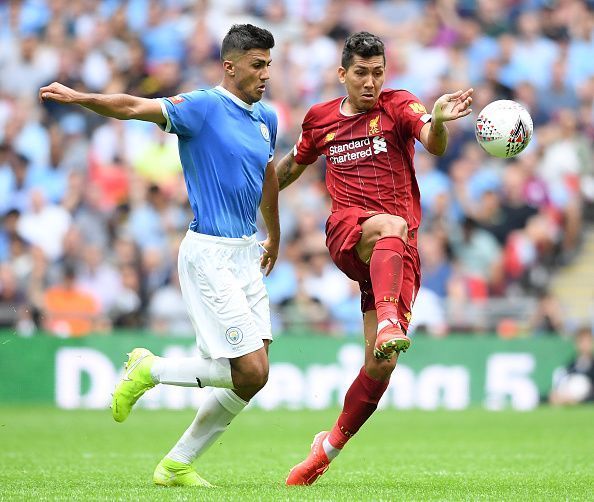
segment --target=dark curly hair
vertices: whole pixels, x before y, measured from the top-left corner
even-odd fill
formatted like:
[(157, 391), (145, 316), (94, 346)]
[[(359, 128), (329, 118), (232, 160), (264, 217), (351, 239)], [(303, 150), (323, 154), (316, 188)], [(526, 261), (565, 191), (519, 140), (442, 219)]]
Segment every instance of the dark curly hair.
[(359, 32), (350, 36), (346, 39), (342, 54), (341, 66), (347, 69), (352, 65), (355, 54), (364, 58), (383, 55), (384, 65), (385, 63), (385, 53), (384, 44), (379, 37), (368, 32)]

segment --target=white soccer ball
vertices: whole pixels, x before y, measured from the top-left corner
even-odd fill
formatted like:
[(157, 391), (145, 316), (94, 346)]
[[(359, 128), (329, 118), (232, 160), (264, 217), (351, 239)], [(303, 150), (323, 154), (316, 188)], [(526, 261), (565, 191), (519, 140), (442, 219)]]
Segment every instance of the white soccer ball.
[(507, 100), (498, 100), (489, 104), (480, 112), (476, 121), (475, 132), (477, 140), (483, 149), (491, 155), (501, 158), (510, 158), (522, 152), (530, 142), (533, 132), (533, 123), (530, 115), (524, 107), (515, 101)]
[(558, 392), (565, 397), (569, 398), (573, 401), (580, 402), (586, 399), (590, 393), (591, 389), (591, 383), (589, 379), (586, 375), (577, 373), (571, 373), (562, 378), (558, 386)]

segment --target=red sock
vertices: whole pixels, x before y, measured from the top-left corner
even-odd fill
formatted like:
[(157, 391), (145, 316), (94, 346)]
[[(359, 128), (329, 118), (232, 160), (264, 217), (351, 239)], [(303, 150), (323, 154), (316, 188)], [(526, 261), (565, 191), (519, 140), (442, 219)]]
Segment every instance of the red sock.
[(390, 318), (398, 319), (398, 300), (400, 295), (403, 278), (403, 261), (402, 257), (405, 250), (405, 243), (401, 238), (392, 236), (379, 239), (375, 244), (370, 263), (370, 274), (375, 300), (378, 323)]
[(373, 413), (376, 410), (378, 403), (388, 386), (389, 380), (385, 381), (380, 381), (370, 378), (365, 371), (363, 366), (358, 375), (346, 393), (343, 410), (336, 423), (330, 432), (328, 439), (331, 445), (338, 449), (342, 449), (345, 443), (354, 435)]

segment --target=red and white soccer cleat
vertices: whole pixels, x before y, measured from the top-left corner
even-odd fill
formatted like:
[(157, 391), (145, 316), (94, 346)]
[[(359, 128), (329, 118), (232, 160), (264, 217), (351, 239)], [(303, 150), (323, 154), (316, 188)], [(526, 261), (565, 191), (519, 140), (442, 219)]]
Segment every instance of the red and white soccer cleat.
[(322, 475), (327, 471), (330, 465), (330, 461), (325, 452), (322, 443), (329, 433), (325, 430), (316, 434), (312, 443), (310, 453), (306, 459), (292, 468), (286, 480), (286, 485), (311, 485)]
[(410, 347), (411, 341), (403, 332), (399, 325), (390, 321), (388, 325), (381, 329), (377, 335), (374, 350), (374, 355), (376, 359), (391, 359), (394, 353), (401, 352), (405, 352)]

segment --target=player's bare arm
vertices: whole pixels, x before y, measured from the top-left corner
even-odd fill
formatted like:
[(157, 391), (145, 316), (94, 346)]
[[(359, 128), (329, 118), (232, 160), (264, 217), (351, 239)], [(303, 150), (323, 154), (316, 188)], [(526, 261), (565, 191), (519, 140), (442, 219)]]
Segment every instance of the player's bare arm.
[(266, 240), (261, 244), (265, 250), (261, 258), (261, 267), (265, 269), (265, 275), (268, 276), (272, 270), (277, 260), (280, 240), (280, 228), (278, 203), (279, 185), (273, 162), (269, 162), (266, 169), (260, 206), (260, 210), (266, 226), (268, 235)]
[(276, 167), (276, 173), (278, 180), (280, 190), (282, 190), (298, 179), (298, 178), (304, 171), (307, 167), (307, 165), (301, 165), (297, 163), (294, 156), (294, 152), (292, 150), (279, 161)]
[(433, 154), (439, 156), (443, 155), (447, 147), (448, 138), (448, 134), (445, 122), (468, 116), (472, 111), (470, 107), (472, 100), (473, 89), (471, 88), (465, 91), (460, 90), (451, 94), (445, 94), (436, 100), (433, 108), (431, 121), (426, 124), (421, 130), (420, 135), (420, 140), (428, 151)]
[(152, 122), (162, 125), (166, 123), (160, 104), (157, 100), (145, 98), (124, 94), (103, 94), (83, 93), (56, 82), (41, 88), (39, 92), (39, 99), (43, 101), (47, 100), (65, 104), (77, 104), (101, 115), (122, 120), (134, 119)]

